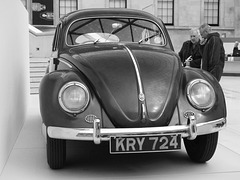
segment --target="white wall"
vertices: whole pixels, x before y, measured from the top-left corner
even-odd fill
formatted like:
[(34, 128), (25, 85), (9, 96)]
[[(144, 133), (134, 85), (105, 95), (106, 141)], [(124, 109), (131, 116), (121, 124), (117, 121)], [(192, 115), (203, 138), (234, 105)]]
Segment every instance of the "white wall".
[(30, 58), (49, 58), (51, 56), (52, 50), (51, 52), (52, 46), (52, 45), (54, 34), (54, 30), (53, 32), (47, 33), (42, 32), (42, 33), (35, 34), (30, 32), (29, 35), (29, 44), (30, 42), (29, 50), (29, 54)]
[(106, 2), (107, 4), (106, 0), (93, 0), (95, 1), (91, 0), (90, 1), (88, 0), (81, 0), (81, 3), (79, 3), (79, 8), (83, 9), (88, 8), (99, 8), (106, 7)]
[(0, 76), (1, 80), (0, 93), (0, 175), (22, 127), (26, 117), (29, 97), (29, 50), (28, 18), (28, 15), (20, 0), (7, 0), (5, 1), (1, 1), (0, 12), (1, 21), (0, 36)]

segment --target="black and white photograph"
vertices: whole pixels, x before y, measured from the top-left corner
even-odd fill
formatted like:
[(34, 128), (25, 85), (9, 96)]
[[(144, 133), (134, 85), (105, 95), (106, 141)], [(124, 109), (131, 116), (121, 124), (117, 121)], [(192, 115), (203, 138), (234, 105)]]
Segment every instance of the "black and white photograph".
[(8, 0), (0, 2), (1, 27), (0, 32), (1, 77), (0, 100), (0, 180), (114, 180), (203, 180), (238, 180), (240, 176), (240, 122), (238, 115), (240, 108), (240, 0)]

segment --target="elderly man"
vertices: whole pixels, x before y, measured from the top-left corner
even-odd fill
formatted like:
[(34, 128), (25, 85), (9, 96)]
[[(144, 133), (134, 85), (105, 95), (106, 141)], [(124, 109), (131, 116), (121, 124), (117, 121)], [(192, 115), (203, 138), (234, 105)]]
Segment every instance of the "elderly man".
[(202, 57), (200, 53), (200, 45), (199, 47), (200, 39), (200, 34), (198, 29), (196, 28), (192, 28), (190, 31), (190, 40), (188, 40), (184, 42), (182, 47), (179, 53), (179, 55), (184, 66), (189, 66), (195, 68), (200, 68), (201, 64), (201, 59)]
[(207, 24), (206, 23), (202, 25), (199, 28), (200, 33), (204, 41), (201, 43), (202, 47), (201, 46), (202, 52), (202, 69), (207, 71), (211, 73), (219, 82), (220, 80), (222, 75), (225, 62), (225, 51), (224, 49), (222, 39), (221, 41), (219, 33), (215, 32), (212, 32), (211, 27)]

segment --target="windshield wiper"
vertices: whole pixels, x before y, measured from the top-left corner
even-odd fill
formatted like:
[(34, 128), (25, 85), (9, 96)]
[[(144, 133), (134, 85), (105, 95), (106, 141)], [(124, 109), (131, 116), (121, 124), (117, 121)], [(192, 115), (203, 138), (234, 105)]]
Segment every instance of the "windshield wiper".
[(101, 37), (97, 39), (92, 43), (94, 44), (98, 43), (101, 38)]
[(138, 41), (138, 44), (140, 44), (144, 41), (146, 41), (158, 35), (159, 35), (159, 33), (155, 33), (157, 34), (154, 34), (150, 36), (143, 38)]

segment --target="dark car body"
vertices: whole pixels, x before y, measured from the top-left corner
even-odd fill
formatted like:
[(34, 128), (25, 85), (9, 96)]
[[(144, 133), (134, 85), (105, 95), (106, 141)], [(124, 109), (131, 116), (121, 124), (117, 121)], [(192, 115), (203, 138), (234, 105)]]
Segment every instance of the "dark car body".
[(111, 153), (120, 153), (149, 152), (179, 150), (181, 146), (180, 138), (184, 138), (184, 143), (191, 160), (198, 162), (206, 162), (213, 156), (217, 143), (218, 131), (226, 126), (226, 108), (224, 96), (221, 87), (216, 79), (209, 73), (200, 69), (184, 68), (178, 56), (175, 52), (166, 28), (160, 19), (148, 13), (142, 11), (126, 9), (86, 9), (70, 13), (61, 19), (56, 29), (53, 45), (53, 56), (50, 61), (46, 74), (41, 82), (39, 94), (40, 98), (40, 106), (43, 124), (42, 129), (46, 138), (48, 162), (52, 169), (63, 168), (66, 157), (66, 140), (80, 140), (93, 141), (96, 145), (104, 141), (109, 141)]

